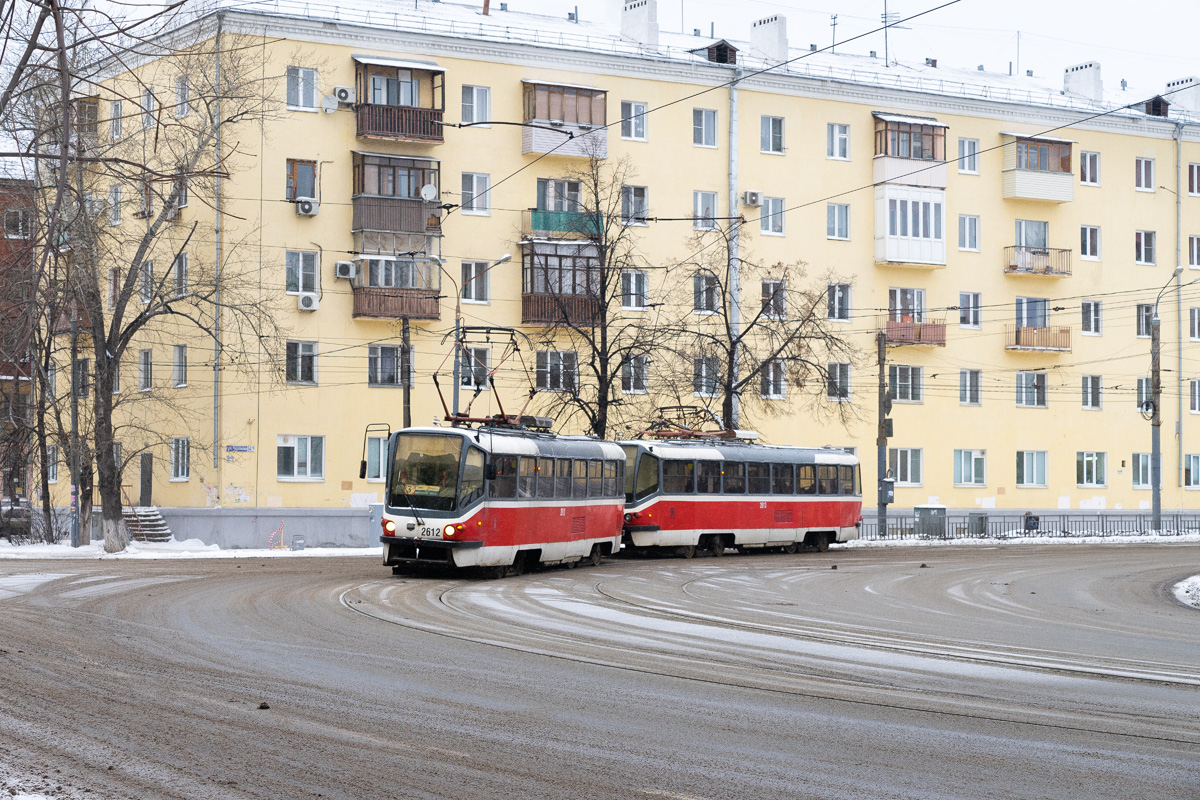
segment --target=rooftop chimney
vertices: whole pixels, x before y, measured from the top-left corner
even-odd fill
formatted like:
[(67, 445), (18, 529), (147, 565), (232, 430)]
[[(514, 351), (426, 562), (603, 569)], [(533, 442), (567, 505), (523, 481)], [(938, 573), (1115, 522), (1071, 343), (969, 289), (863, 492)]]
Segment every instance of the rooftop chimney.
[(657, 0), (628, 0), (623, 6), (621, 21), (621, 37), (652, 47), (657, 47), (659, 40), (659, 27), (657, 21)]
[(752, 26), (750, 48), (774, 64), (779, 64), (788, 61), (788, 46), (786, 17), (779, 15), (773, 15), (753, 22)]
[(1192, 113), (1200, 113), (1200, 77), (1192, 76), (1168, 82), (1166, 86), (1166, 92), (1171, 102)]
[(1064, 70), (1064, 92), (1085, 97), (1097, 102), (1103, 102), (1103, 83), (1101, 77), (1101, 67), (1098, 61), (1091, 61), (1068, 67)]
[(925, 65), (928, 67), (937, 68), (937, 60), (933, 58), (925, 58)]

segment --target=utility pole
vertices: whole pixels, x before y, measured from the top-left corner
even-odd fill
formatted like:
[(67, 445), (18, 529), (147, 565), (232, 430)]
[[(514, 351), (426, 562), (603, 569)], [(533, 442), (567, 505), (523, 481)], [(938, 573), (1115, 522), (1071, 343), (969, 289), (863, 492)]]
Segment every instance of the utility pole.
[(1160, 348), (1160, 321), (1157, 311), (1157, 300), (1151, 322), (1151, 376), (1152, 430), (1151, 475), (1152, 499), (1152, 533), (1161, 533), (1161, 493), (1162, 481), (1161, 458), (1161, 415), (1160, 411), (1161, 391)]
[(878, 409), (877, 444), (877, 528), (879, 537), (887, 534), (887, 506), (893, 499), (892, 484), (891, 479), (887, 478), (887, 442), (892, 433), (892, 421), (887, 416), (891, 409), (892, 403), (886, 380), (886, 333), (882, 329), (876, 335), (878, 367)]
[(78, 320), (77, 307), (72, 306), (70, 331), (71, 377), (70, 381), (71, 405), (71, 546), (77, 548), (81, 545), (79, 511), (79, 501), (80, 493), (79, 480), (81, 467), (80, 462), (78, 427), (78, 383), (81, 379), (78, 358)]
[(411, 427), (411, 399), (412, 365), (409, 316), (403, 316), (402, 321), (402, 346), (400, 367), (402, 371), (403, 403), (403, 426), (407, 428)]
[(831, 53), (836, 53), (836, 40), (837, 14), (831, 14), (832, 39), (831, 48)]

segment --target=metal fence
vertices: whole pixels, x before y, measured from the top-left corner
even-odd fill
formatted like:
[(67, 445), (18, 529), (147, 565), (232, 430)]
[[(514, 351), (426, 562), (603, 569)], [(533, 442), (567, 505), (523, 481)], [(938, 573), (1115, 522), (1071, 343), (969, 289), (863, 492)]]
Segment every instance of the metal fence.
[(1029, 537), (1096, 537), (1142, 535), (1179, 535), (1200, 533), (1200, 513), (1163, 513), (1161, 531), (1153, 531), (1150, 514), (1029, 514), (973, 512), (966, 514), (929, 518), (915, 515), (887, 515), (886, 530), (881, 532), (876, 517), (864, 517), (859, 537), (865, 540), (942, 539), (999, 539)]

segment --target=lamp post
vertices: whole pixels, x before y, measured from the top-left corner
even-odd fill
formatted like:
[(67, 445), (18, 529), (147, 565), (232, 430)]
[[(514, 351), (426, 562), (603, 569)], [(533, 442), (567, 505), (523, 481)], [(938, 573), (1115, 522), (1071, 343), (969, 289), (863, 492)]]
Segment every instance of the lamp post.
[(454, 278), (444, 267), (445, 261), (437, 256), (429, 255), (430, 259), (437, 263), (443, 274), (451, 281), (455, 288), (455, 320), (453, 378), (452, 401), (452, 416), (457, 418), (459, 411), (459, 398), (461, 374), (461, 318), (461, 290), (472, 281), (478, 278), (495, 267), (510, 261), (512, 256), (506, 253), (483, 269), (475, 273), (460, 286)]
[(1161, 416), (1160, 410), (1161, 388), (1160, 341), (1160, 320), (1158, 312), (1158, 305), (1162, 297), (1171, 287), (1171, 281), (1177, 280), (1184, 270), (1181, 264), (1175, 268), (1171, 277), (1159, 292), (1154, 305), (1151, 320), (1151, 420), (1152, 428), (1151, 459), (1152, 517), (1152, 531), (1158, 533), (1161, 529)]

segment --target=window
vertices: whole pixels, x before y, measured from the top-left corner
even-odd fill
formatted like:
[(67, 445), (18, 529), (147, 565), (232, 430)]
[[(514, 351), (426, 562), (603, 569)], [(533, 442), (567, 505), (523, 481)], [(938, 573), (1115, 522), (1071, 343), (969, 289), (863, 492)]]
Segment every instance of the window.
[(761, 394), (764, 399), (781, 399), (785, 398), (786, 376), (786, 363), (783, 359), (775, 358), (766, 361), (763, 366), (761, 374)]
[(851, 288), (849, 284), (828, 284), (827, 294), (828, 319), (833, 320), (850, 321), (850, 292)]
[(489, 261), (463, 261), (461, 265), (461, 292), (462, 300), (473, 303), (487, 303), (490, 299)]
[(386, 479), (387, 461), (387, 451), (388, 441), (386, 437), (367, 437), (366, 444), (366, 459), (367, 463), (366, 478), (368, 482), (382, 482)]
[(1081, 487), (1102, 487), (1106, 485), (1106, 454), (1102, 452), (1080, 451), (1077, 455), (1076, 471), (1077, 485)]
[(980, 251), (979, 237), (980, 217), (975, 215), (959, 215), (958, 222), (959, 240), (958, 249), (969, 251)]
[(986, 451), (980, 450), (956, 449), (954, 452), (953, 481), (955, 485), (973, 486), (986, 486)]
[(1196, 488), (1200, 487), (1200, 455), (1190, 454), (1184, 456), (1184, 488)]
[(56, 483), (58, 478), (57, 474), (58, 470), (58, 449), (56, 445), (48, 445), (46, 451), (46, 464), (47, 482), (52, 483)]
[(289, 109), (298, 110), (317, 110), (317, 73), (316, 69), (288, 66), (286, 73), (286, 104)]
[(892, 320), (906, 322), (924, 322), (925, 290), (910, 288), (889, 288), (889, 315)]
[(1188, 164), (1188, 193), (1191, 195), (1200, 195), (1200, 164), (1194, 163)]
[(578, 386), (577, 373), (577, 354), (573, 351), (538, 351), (536, 357), (537, 361), (536, 388), (540, 391), (552, 391), (556, 392), (567, 391), (574, 392)]
[(285, 199), (289, 201), (295, 201), (301, 198), (315, 198), (315, 184), (316, 162), (306, 160), (286, 159), (286, 176)]
[(1082, 378), (1082, 406), (1085, 409), (1098, 410), (1101, 408), (1101, 397), (1102, 393), (1101, 380), (1101, 376), (1095, 375), (1084, 375)]
[(490, 216), (490, 174), (474, 173), (462, 173), (461, 184), (461, 211), (465, 214)]
[(1047, 451), (1022, 451), (1018, 450), (1016, 454), (1016, 483), (1018, 487), (1047, 487)]
[(179, 437), (170, 439), (170, 481), (187, 481), (190, 476), (190, 439), (185, 437)]
[(141, 200), (139, 210), (135, 217), (138, 218), (147, 218), (153, 213), (155, 196), (152, 182), (148, 180), (141, 182)]
[(875, 118), (875, 156), (883, 155), (909, 159), (945, 161), (945, 127), (931, 120), (932, 124), (922, 124), (887, 120)]
[(888, 460), (889, 470), (897, 486), (919, 486), (922, 482), (922, 448), (888, 448)]
[(397, 387), (412, 386), (412, 347), (381, 345), (370, 345), (368, 353), (368, 386), (392, 386)]
[(401, 158), (353, 153), (353, 184), (352, 191), (354, 196), (375, 196), (405, 198), (416, 200), (421, 199), (421, 190), (426, 185), (440, 186), (440, 171), (438, 163), (427, 159)]
[(648, 392), (648, 374), (649, 358), (644, 355), (629, 355), (622, 361), (622, 392), (628, 394), (644, 394)]
[(489, 127), (483, 123), (490, 122), (490, 87), (463, 85), (461, 95), (462, 102), (461, 111), (461, 123), (466, 124), (471, 124), (483, 127)]
[(1135, 158), (1135, 188), (1140, 191), (1147, 191), (1152, 192), (1156, 190), (1155, 173), (1155, 160), (1151, 158)]
[(153, 300), (155, 293), (155, 288), (152, 261), (143, 261), (139, 268), (139, 296), (141, 304), (148, 304)]
[(360, 285), (385, 288), (422, 289), (431, 289), (438, 288), (439, 273), (435, 270), (432, 260), (407, 258), (372, 258), (360, 259), (360, 271), (357, 279)]
[(622, 223), (628, 225), (636, 225), (643, 226), (647, 225), (648, 210), (647, 193), (647, 188), (642, 186), (622, 186)]
[(123, 122), (122, 101), (118, 100), (110, 101), (109, 108), (110, 140), (115, 142), (122, 137)]
[(1200, 268), (1200, 236), (1191, 235), (1188, 239), (1189, 243), (1189, 267), (1194, 268)]
[(646, 141), (646, 120), (647, 104), (643, 102), (631, 101), (622, 101), (621, 106), (621, 138), (629, 140)]
[(1146, 453), (1133, 453), (1131, 462), (1132, 482), (1133, 488), (1138, 489), (1144, 489), (1151, 488), (1151, 480), (1150, 465), (1151, 463), (1150, 454)]
[(827, 126), (827, 159), (849, 160), (849, 125), (830, 123)]
[(1189, 380), (1190, 400), (1190, 409), (1191, 413), (1200, 413), (1200, 380)]
[(411, 70), (398, 68), (385, 70), (369, 76), (369, 102), (373, 105), (383, 105), (395, 107), (412, 107), (420, 105), (420, 80)]
[(1025, 170), (1068, 173), (1072, 173), (1071, 160), (1071, 143), (1026, 139), (1021, 139), (1016, 144), (1017, 151), (1016, 156), (1017, 169)]
[(979, 174), (979, 140), (975, 139), (959, 138), (958, 143), (959, 158), (958, 171), (965, 174)]
[(188, 381), (187, 374), (187, 345), (175, 345), (173, 348), (173, 384), (175, 388), (185, 387)]
[(894, 401), (916, 403), (922, 401), (922, 386), (923, 368), (904, 365), (890, 365), (889, 370), (889, 393)]
[(959, 292), (960, 327), (969, 328), (981, 328), (981, 293)]
[(1037, 372), (1018, 371), (1016, 375), (1016, 390), (1017, 396), (1016, 403), (1018, 407), (1036, 407), (1043, 408), (1047, 407), (1047, 377), (1045, 373)]
[(1100, 301), (1082, 301), (1081, 305), (1082, 315), (1082, 333), (1086, 335), (1100, 335), (1102, 331), (1102, 306)]
[(286, 294), (297, 294), (303, 292), (315, 292), (317, 288), (317, 253), (304, 251), (285, 251), (286, 289)]
[(120, 293), (121, 283), (121, 275), (117, 268), (109, 269), (107, 308), (111, 309), (115, 308)]
[(1155, 243), (1156, 235), (1154, 231), (1142, 231), (1140, 230), (1135, 232), (1135, 263), (1140, 264), (1151, 265), (1155, 265)]
[(112, 372), (113, 380), (112, 394), (116, 395), (120, 394), (120, 387), (121, 367), (119, 359), (114, 359)]
[(598, 297), (601, 290), (601, 277), (596, 249), (593, 245), (567, 242), (547, 242), (535, 241), (523, 249), (523, 292), (527, 294), (548, 294)]
[(1081, 248), (1080, 250), (1081, 258), (1092, 260), (1099, 260), (1101, 256), (1100, 245), (1100, 226), (1081, 226)]
[(189, 201), (189, 181), (185, 175), (179, 174), (173, 184), (172, 189), (176, 191), (176, 195), (173, 204), (173, 208), (178, 209), (187, 208)]
[(3, 220), (4, 226), (4, 237), (12, 239), (28, 239), (31, 235), (31, 212), (26, 209), (5, 211)]
[(762, 116), (760, 130), (760, 150), (765, 153), (782, 154), (784, 150), (784, 117)]
[(945, 263), (944, 214), (944, 190), (886, 184), (877, 204), (877, 213), (887, 220), (886, 253), (888, 260), (899, 261), (907, 260), (940, 264)]
[(316, 361), (317, 344), (313, 342), (289, 341), (286, 343), (285, 376), (287, 382), (293, 384), (317, 384)]
[(699, 273), (693, 276), (694, 302), (694, 311), (704, 313), (716, 313), (720, 307), (720, 288), (716, 276), (709, 273)]
[(693, 390), (696, 397), (715, 397), (717, 392), (718, 374), (719, 365), (716, 356), (698, 356), (693, 358)]
[(848, 240), (850, 236), (849, 212), (851, 207), (847, 204), (828, 203), (827, 208), (827, 238), (831, 239)]
[(960, 370), (960, 404), (967, 405), (981, 405), (981, 378), (982, 374), (981, 370)]
[(622, 272), (622, 308), (626, 310), (644, 310), (648, 304), (648, 273), (644, 271), (626, 270)]
[(1081, 166), (1080, 175), (1080, 183), (1083, 185), (1096, 186), (1100, 186), (1100, 154), (1095, 152), (1087, 152), (1085, 151), (1080, 153), (1080, 162)]
[(152, 390), (153, 374), (153, 353), (152, 349), (143, 349), (139, 351), (138, 371), (139, 373), (139, 390), (144, 392)]
[(52, 400), (57, 397), (57, 363), (51, 362), (48, 367), (46, 378), (46, 396)]
[(176, 78), (175, 87), (175, 114), (176, 118), (185, 118), (190, 112), (190, 85), (187, 76), (180, 76)]
[(560, 180), (539, 178), (537, 182), (536, 206), (539, 211), (580, 212), (582, 209), (580, 201), (581, 181)]
[(717, 123), (717, 114), (716, 110), (698, 109), (693, 109), (693, 145), (707, 147), (717, 147), (716, 127)]
[(75, 360), (73, 369), (74, 373), (72, 377), (76, 396), (80, 398), (86, 398), (88, 394), (90, 386), (90, 359), (83, 358)]
[(467, 388), (487, 389), (489, 382), (490, 349), (485, 347), (465, 347), (460, 350), (460, 386)]
[(174, 281), (175, 297), (185, 297), (189, 292), (189, 261), (187, 252), (182, 252), (175, 257), (172, 266), (172, 272)]
[(277, 439), (277, 478), (287, 480), (318, 480), (323, 479), (324, 436), (305, 436), (279, 435)]
[(121, 197), (122, 187), (119, 185), (112, 185), (109, 189), (108, 224), (114, 226), (121, 224)]
[(1151, 379), (1147, 377), (1138, 377), (1136, 388), (1137, 410), (1152, 408), (1152, 402)]
[(769, 197), (763, 197), (762, 210), (760, 218), (760, 228), (762, 233), (768, 235), (783, 235), (785, 231), (784, 225), (785, 217), (785, 203), (783, 198)]
[(716, 230), (716, 223), (717, 193), (706, 191), (693, 191), (693, 228), (697, 230)]
[(1200, 340), (1200, 308), (1193, 307), (1189, 309), (1189, 338), (1194, 341)]
[(1016, 324), (1018, 328), (1047, 328), (1048, 310), (1048, 302), (1045, 298), (1023, 297), (1016, 297)]
[(152, 89), (147, 88), (143, 90), (141, 97), (141, 103), (142, 113), (141, 117), (143, 129), (148, 129), (154, 126), (155, 122), (156, 99)]
[(547, 84), (525, 83), (524, 88), (524, 122), (537, 120), (567, 123), (584, 126), (606, 126), (606, 91)]
[(1136, 333), (1137, 337), (1148, 338), (1152, 336), (1152, 326), (1153, 304), (1137, 304), (1136, 309)]
[(784, 319), (786, 315), (786, 303), (785, 284), (784, 280), (764, 279), (761, 284), (762, 311), (766, 317), (774, 319)]
[(849, 399), (851, 390), (850, 377), (850, 363), (829, 363), (827, 367), (827, 396), (828, 400), (843, 401)]

